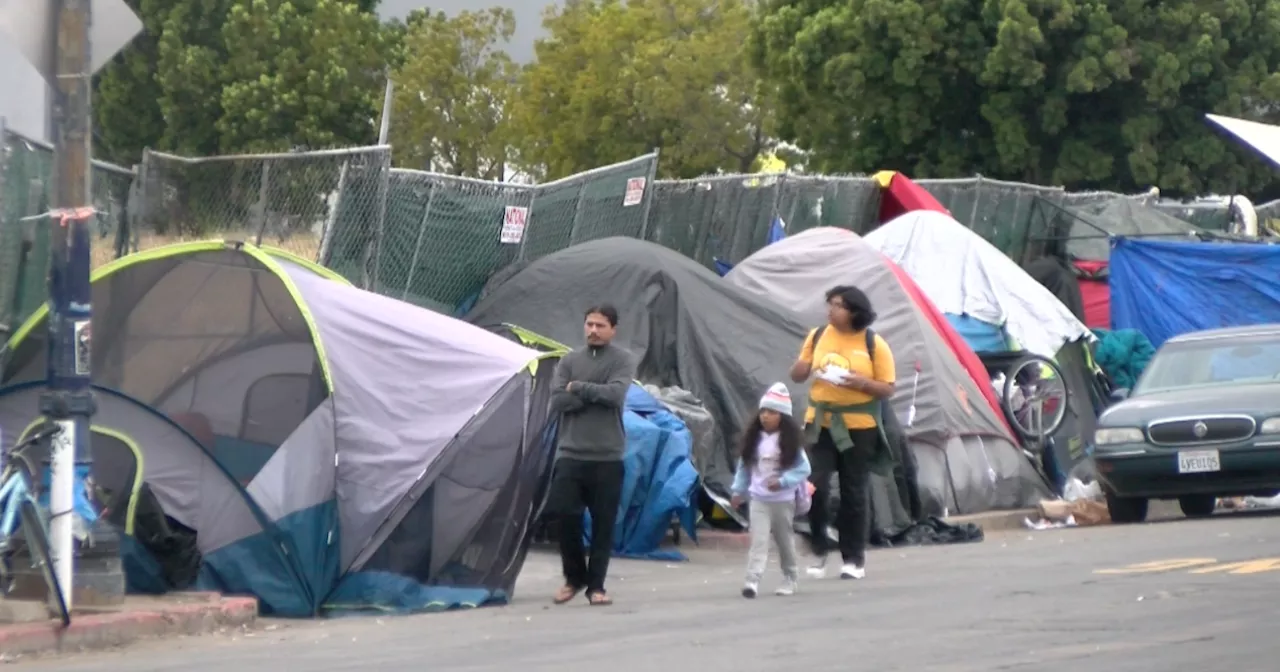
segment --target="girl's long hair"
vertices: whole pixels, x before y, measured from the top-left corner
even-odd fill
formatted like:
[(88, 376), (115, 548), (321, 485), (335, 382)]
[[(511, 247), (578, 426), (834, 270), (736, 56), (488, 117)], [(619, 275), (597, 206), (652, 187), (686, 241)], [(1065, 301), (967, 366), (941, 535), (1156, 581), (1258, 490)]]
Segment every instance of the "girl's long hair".
[[(789, 469), (796, 464), (803, 446), (803, 436), (801, 427), (791, 415), (780, 414), (779, 434), (780, 464), (783, 469)], [(763, 429), (758, 412), (752, 416), (743, 433), (739, 453), (744, 465), (749, 469), (754, 467), (758, 459), (758, 446)]]

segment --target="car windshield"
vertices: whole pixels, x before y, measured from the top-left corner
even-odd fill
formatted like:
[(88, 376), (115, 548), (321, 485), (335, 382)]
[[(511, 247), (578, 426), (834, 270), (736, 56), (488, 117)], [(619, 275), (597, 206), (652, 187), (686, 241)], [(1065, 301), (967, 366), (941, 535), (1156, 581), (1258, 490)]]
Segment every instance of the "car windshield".
[(1150, 362), (1133, 390), (1135, 394), (1193, 387), (1248, 384), (1280, 381), (1280, 333), (1245, 336), (1227, 336), (1168, 343), (1162, 346)]

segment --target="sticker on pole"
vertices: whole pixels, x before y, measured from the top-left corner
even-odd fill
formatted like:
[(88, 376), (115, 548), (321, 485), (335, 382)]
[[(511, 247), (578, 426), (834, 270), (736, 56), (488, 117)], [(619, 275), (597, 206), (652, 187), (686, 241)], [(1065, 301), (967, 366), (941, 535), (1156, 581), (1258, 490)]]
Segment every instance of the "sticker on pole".
[(646, 184), (646, 178), (632, 178), (627, 180), (623, 206), (628, 207), (637, 205), (642, 202)]
[(500, 237), (500, 244), (517, 244), (521, 242), (525, 230), (528, 214), (528, 207), (506, 206)]
[(76, 376), (89, 376), (91, 372), (91, 320), (77, 320), (74, 324), (74, 345), (75, 349), (74, 362), (74, 368)]

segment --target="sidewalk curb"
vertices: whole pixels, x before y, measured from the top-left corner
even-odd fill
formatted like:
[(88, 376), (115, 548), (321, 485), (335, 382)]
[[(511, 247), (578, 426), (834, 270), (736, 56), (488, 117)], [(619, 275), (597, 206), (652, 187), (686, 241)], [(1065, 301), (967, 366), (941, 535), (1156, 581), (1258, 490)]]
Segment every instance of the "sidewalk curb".
[[(943, 520), (951, 525), (976, 524), (985, 534), (1025, 529), (1023, 519), (1039, 517), (1033, 509), (1011, 510), (993, 511), (969, 515), (953, 516)], [(749, 533), (703, 528), (698, 530), (698, 542), (695, 543), (682, 535), (679, 545), (672, 545), (668, 538), (666, 546), (675, 550), (685, 550), (745, 552), (751, 543)]]
[(43, 654), (102, 649), (125, 645), (144, 638), (168, 635), (195, 635), (213, 632), (221, 628), (253, 625), (258, 615), (257, 599), (242, 597), (222, 597), (212, 603), (167, 605), (158, 608), (76, 616), (69, 627), (64, 629), (54, 622), (29, 623), (0, 627), (0, 653), (6, 658)]

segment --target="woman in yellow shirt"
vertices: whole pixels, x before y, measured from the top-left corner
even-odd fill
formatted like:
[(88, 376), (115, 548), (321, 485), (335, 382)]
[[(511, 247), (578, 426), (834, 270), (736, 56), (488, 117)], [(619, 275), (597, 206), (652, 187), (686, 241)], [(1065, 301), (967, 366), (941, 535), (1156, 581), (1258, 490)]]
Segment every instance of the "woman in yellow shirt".
[(836, 520), (842, 563), (840, 578), (859, 579), (865, 577), (865, 552), (870, 536), (869, 483), (872, 457), (881, 442), (879, 419), (894, 391), (896, 376), (893, 353), (880, 335), (867, 331), (877, 317), (866, 295), (856, 287), (841, 285), (826, 292), (828, 325), (810, 332), (790, 373), (795, 382), (803, 382), (813, 376), (805, 422), (815, 491), (809, 517), (813, 550), (819, 561), (807, 570), (811, 578), (824, 578), (829, 541), (826, 531), (830, 523), (829, 490), (832, 472), (838, 476), (840, 499)]

